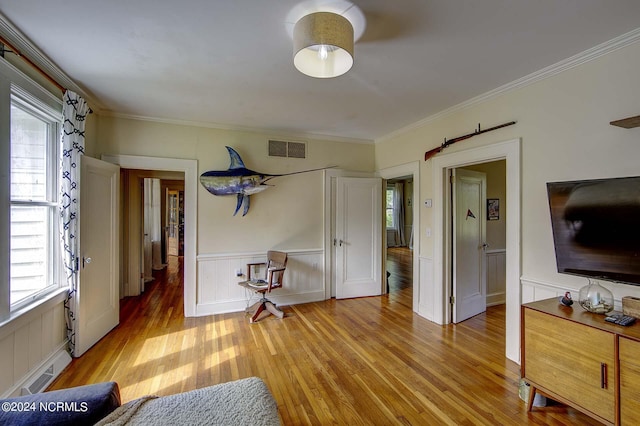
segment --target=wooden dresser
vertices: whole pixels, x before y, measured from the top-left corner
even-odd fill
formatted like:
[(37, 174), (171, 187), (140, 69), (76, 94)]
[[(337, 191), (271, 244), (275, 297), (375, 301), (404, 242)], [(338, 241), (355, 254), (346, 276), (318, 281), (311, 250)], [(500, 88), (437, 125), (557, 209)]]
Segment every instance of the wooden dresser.
[(571, 307), (562, 306), (556, 298), (523, 304), (521, 311), (521, 367), (522, 377), (531, 386), (528, 409), (532, 408), (533, 397), (539, 392), (555, 400), (569, 405), (606, 424), (617, 425), (640, 425), (640, 320), (634, 325), (625, 327), (605, 322), (604, 316), (587, 312), (576, 303)]

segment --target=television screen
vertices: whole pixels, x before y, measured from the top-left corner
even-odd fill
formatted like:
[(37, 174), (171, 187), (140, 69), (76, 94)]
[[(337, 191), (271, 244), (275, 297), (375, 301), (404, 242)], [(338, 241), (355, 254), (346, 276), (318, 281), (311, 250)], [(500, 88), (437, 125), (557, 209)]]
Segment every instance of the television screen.
[(640, 285), (640, 177), (605, 179), (547, 183), (547, 187), (557, 266), (557, 272)]

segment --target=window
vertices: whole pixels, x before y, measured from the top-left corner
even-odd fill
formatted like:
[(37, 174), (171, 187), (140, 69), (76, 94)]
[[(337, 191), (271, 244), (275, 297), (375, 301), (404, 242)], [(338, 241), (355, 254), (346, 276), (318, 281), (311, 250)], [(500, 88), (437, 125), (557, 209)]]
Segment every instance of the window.
[(395, 188), (391, 187), (387, 187), (386, 192), (386, 227), (394, 230), (396, 226), (394, 218), (395, 217), (394, 212)]
[(58, 223), (59, 219), (57, 199), (58, 183), (57, 175), (58, 167), (58, 122), (56, 118), (47, 113), (47, 109), (34, 100), (13, 93), (11, 98), (10, 115), (11, 130), (10, 139), (10, 196), (11, 200), (10, 213), (10, 305), (13, 310), (26, 304), (46, 293), (59, 287), (59, 242)]

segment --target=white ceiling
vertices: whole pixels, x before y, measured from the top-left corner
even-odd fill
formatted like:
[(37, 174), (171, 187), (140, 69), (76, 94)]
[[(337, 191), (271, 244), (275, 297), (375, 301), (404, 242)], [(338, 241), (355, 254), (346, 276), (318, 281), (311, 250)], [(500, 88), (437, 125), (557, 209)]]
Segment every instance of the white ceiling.
[(320, 135), (369, 140), (375, 140), (425, 118), (570, 57), (640, 27), (640, 0), (355, 0), (367, 18), (367, 28), (355, 47), (355, 64), (348, 73), (338, 78), (318, 80), (301, 74), (292, 66), (292, 43), (285, 27), (286, 16), (299, 2), (292, 0), (120, 0), (98, 1), (74, 0), (0, 0), (0, 13), (73, 80), (97, 105), (90, 105), (106, 113), (234, 128), (245, 128), (292, 135)]

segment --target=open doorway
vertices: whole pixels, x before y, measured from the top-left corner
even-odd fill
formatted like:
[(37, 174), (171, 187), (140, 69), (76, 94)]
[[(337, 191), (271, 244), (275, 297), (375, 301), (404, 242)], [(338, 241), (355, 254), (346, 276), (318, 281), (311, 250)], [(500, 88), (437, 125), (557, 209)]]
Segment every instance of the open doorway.
[[(145, 291), (145, 284), (153, 281), (153, 271), (162, 270), (169, 262), (170, 243), (175, 243), (175, 256), (183, 256), (184, 236), (184, 173), (180, 172), (121, 168), (121, 224), (121, 242), (122, 296), (136, 296)], [(170, 197), (169, 193), (176, 193), (176, 198)], [(171, 235), (179, 238), (170, 239)], [(175, 226), (170, 229), (170, 224)]]
[[(407, 293), (401, 288), (410, 286), (410, 298), (407, 303), (415, 313), (420, 311), (420, 294), (421, 290), (419, 284), (419, 262), (418, 253), (420, 246), (420, 219), (419, 208), (420, 180), (419, 176), (420, 162), (413, 162), (378, 171), (379, 176), (386, 180), (388, 186), (400, 181), (403, 185), (403, 199), (402, 204), (404, 208), (404, 243), (393, 231), (388, 230), (385, 246), (385, 274), (388, 279), (387, 291), (392, 295), (395, 288), (401, 289), (400, 294)], [(391, 246), (396, 245), (400, 247), (386, 247), (392, 239)]]
[[(521, 151), (519, 138), (506, 141), (436, 156), (432, 159), (433, 183), (432, 189), (434, 200), (445, 200), (449, 190), (448, 171), (453, 168), (505, 159), (506, 163), (506, 197), (510, 200), (509, 209), (504, 211), (506, 222), (506, 259), (505, 312), (506, 320), (505, 349), (507, 358), (518, 363), (520, 356), (520, 311), (521, 289), (520, 285), (521, 267), (521, 236), (520, 232), (521, 212), (520, 208), (521, 186)], [(446, 239), (447, 220), (445, 208), (433, 208), (434, 245), (432, 278), (434, 285), (429, 295), (434, 302), (432, 314), (434, 321), (444, 324), (450, 322), (450, 303), (451, 291), (448, 278), (450, 271), (446, 254), (450, 248)]]
[(450, 274), (452, 299), (451, 322), (458, 323), (480, 313), (487, 312), (487, 307), (503, 305), (506, 301), (506, 231), (507, 223), (505, 214), (508, 204), (506, 189), (506, 159), (499, 160), (451, 169), (452, 174), (455, 178), (451, 185), (451, 210), (449, 230), (451, 237), (451, 249), (448, 253), (451, 259), (448, 263), (452, 269)]
[(387, 180), (385, 190), (386, 198), (385, 202), (386, 206), (385, 218), (386, 226), (386, 290), (389, 295), (396, 295), (401, 292), (411, 300), (413, 287), (413, 177), (410, 175)]
[(184, 280), (184, 316), (189, 317), (197, 316), (198, 312), (196, 298), (196, 267), (197, 203), (198, 171), (197, 160), (123, 155), (106, 155), (102, 155), (102, 160), (120, 165), (121, 168), (143, 170), (171, 171), (184, 173), (184, 193), (185, 209), (183, 274)]

